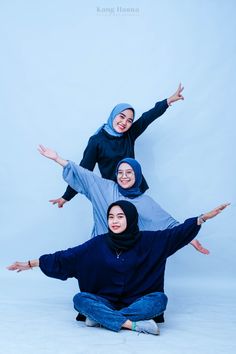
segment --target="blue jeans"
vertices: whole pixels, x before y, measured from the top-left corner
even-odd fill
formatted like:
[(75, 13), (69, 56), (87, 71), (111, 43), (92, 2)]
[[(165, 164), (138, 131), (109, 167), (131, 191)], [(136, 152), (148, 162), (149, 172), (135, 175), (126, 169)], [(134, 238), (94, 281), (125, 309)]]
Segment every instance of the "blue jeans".
[(118, 310), (115, 307), (111, 302), (104, 298), (90, 293), (82, 292), (75, 295), (73, 299), (75, 309), (82, 314), (97, 322), (108, 329), (118, 332), (121, 328), (124, 323), (128, 320), (132, 321), (147, 320), (151, 319), (161, 314), (165, 311), (167, 303), (167, 296), (163, 293), (159, 292), (151, 293), (142, 297), (138, 299), (128, 306)]

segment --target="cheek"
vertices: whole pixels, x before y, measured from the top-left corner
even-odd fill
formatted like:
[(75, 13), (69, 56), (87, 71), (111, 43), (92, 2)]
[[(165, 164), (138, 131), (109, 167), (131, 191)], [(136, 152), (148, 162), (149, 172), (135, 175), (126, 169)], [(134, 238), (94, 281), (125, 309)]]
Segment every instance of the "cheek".
[(125, 219), (122, 224), (123, 228), (124, 231), (127, 227), (127, 221)]
[(113, 121), (113, 127), (116, 126), (119, 121), (119, 118), (115, 118)]
[(135, 177), (133, 175), (130, 182), (133, 186), (135, 183)]

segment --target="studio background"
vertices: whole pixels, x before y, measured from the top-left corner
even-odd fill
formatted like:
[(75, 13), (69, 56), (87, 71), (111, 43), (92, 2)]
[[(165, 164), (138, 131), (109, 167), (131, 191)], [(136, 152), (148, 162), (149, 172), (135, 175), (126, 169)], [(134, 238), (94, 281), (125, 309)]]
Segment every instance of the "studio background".
[[(0, 166), (1, 184), (1, 235), (0, 260), (1, 272), (6, 279), (27, 275), (10, 273), (4, 268), (14, 261), (38, 258), (42, 254), (72, 247), (89, 239), (92, 228), (92, 207), (85, 197), (79, 195), (61, 209), (51, 205), (48, 200), (62, 196), (66, 187), (62, 177), (62, 168), (39, 154), (36, 149), (39, 143), (54, 149), (63, 157), (79, 163), (89, 138), (107, 119), (114, 105), (120, 102), (127, 102), (135, 106), (137, 118), (157, 102), (173, 94), (181, 81), (185, 88), (183, 93), (185, 100), (173, 104), (162, 117), (152, 124), (136, 142), (136, 158), (141, 164), (150, 188), (148, 193), (166, 210), (179, 220), (198, 215), (228, 201), (233, 204), (219, 216), (203, 225), (198, 239), (211, 251), (210, 256), (203, 256), (188, 245), (168, 261), (166, 281), (167, 285), (180, 279), (216, 284), (227, 281), (234, 284), (235, 262), (235, 108), (236, 49), (235, 34), (236, 26), (235, 17), (236, 3), (232, 0), (151, 1), (131, 0), (54, 1), (0, 0), (0, 42), (1, 46), (0, 67), (1, 162)], [(131, 12), (124, 11), (120, 8), (133, 8)]]

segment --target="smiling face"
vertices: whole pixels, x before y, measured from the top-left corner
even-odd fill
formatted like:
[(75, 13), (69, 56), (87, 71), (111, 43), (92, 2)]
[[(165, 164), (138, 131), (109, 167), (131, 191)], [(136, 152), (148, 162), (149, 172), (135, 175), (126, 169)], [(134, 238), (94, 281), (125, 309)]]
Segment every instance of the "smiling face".
[(127, 163), (124, 162), (120, 164), (120, 165), (117, 172), (117, 182), (122, 188), (127, 189), (132, 187), (135, 183), (135, 174), (133, 168)]
[(110, 209), (108, 217), (108, 226), (110, 230), (114, 233), (118, 234), (121, 233), (126, 230), (127, 226), (127, 222), (126, 217), (122, 209), (117, 205), (115, 205)]
[(134, 115), (132, 109), (127, 109), (116, 115), (113, 121), (113, 127), (115, 131), (119, 133), (123, 133), (129, 130), (132, 125), (134, 117)]

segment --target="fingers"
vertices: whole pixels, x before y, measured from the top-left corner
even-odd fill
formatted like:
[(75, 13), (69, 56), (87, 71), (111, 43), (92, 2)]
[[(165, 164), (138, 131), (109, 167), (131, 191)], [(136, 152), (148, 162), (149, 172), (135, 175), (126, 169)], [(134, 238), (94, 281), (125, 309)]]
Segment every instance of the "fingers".
[(222, 210), (223, 210), (231, 204), (232, 203), (225, 203), (221, 205), (220, 208)]
[(181, 83), (180, 83), (177, 90), (178, 94), (180, 94), (184, 89), (184, 88)]
[(219, 214), (221, 211), (222, 211), (232, 203), (225, 203), (223, 204), (222, 204), (215, 209)]
[(202, 246), (200, 242), (196, 239), (195, 238), (192, 242), (191, 240), (191, 245), (199, 252), (203, 254), (208, 255), (210, 253), (209, 250), (208, 250)]
[(16, 262), (6, 268), (9, 269), (7, 270), (13, 271), (17, 270), (18, 272), (22, 269), (19, 268), (22, 266), (20, 262)]
[(201, 244), (198, 250), (200, 253), (207, 255), (209, 255), (209, 253), (210, 253), (208, 249), (204, 248)]
[(39, 146), (44, 153), (46, 150), (46, 148), (41, 144), (39, 144)]
[(55, 200), (49, 200), (49, 202), (50, 202), (54, 205), (60, 201), (57, 199)]
[(65, 202), (60, 199), (55, 199), (57, 200), (49, 200), (49, 203), (50, 201), (53, 205), (58, 204), (58, 208), (62, 208)]
[(43, 145), (39, 145), (39, 148), (37, 148), (38, 152), (42, 155), (44, 156), (46, 149)]

